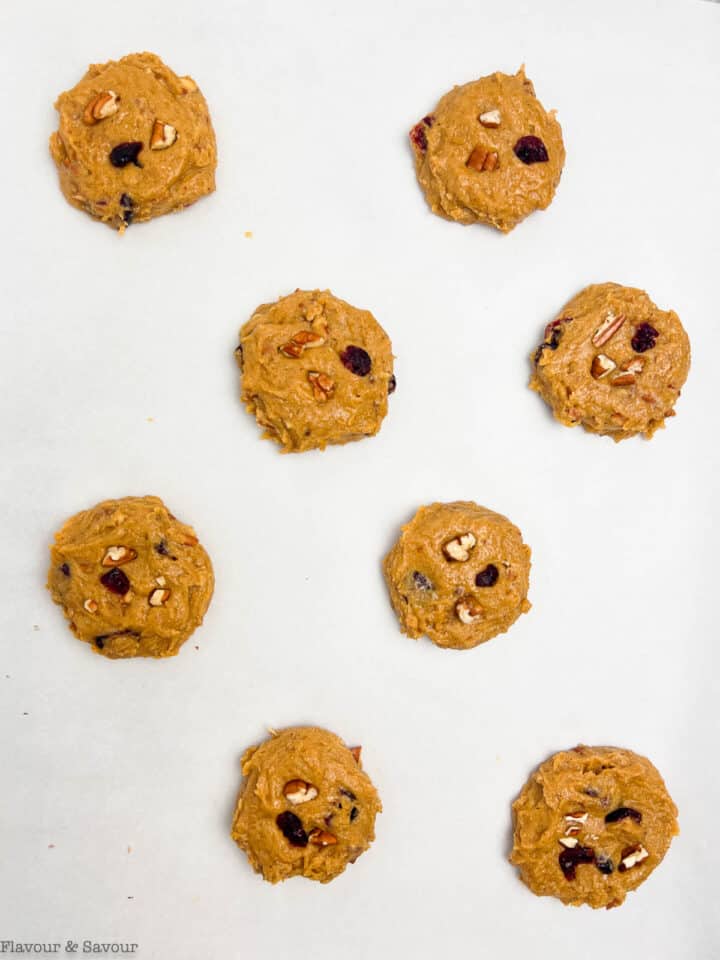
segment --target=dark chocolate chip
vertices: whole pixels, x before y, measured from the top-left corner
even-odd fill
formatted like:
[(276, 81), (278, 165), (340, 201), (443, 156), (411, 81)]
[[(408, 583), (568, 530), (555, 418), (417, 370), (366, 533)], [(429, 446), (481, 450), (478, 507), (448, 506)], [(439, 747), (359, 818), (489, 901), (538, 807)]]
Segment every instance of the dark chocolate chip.
[(388, 395), (394, 393), (396, 389), (397, 383), (394, 373), (389, 379), (388, 384)]
[(488, 564), (484, 569), (476, 575), (475, 581), (476, 587), (491, 587), (495, 585), (499, 577), (499, 572), (497, 567), (493, 564)]
[(293, 846), (302, 847), (307, 846), (308, 841), (308, 837), (298, 816), (288, 810), (279, 814), (276, 819), (276, 823), (285, 837)]
[(614, 823), (629, 818), (638, 823), (642, 822), (642, 814), (638, 811), (632, 808), (626, 807), (620, 807), (610, 812), (605, 817), (605, 823)]
[(126, 225), (130, 225), (134, 216), (134, 203), (131, 197), (128, 194), (124, 193), (120, 196), (120, 205), (123, 209), (123, 220)]
[(433, 590), (433, 585), (431, 581), (419, 571), (413, 571), (412, 578), (416, 589), (424, 591), (429, 591)]
[(351, 809), (349, 817), (351, 822), (355, 820), (358, 816), (359, 812), (357, 807), (353, 806)]
[(634, 335), (631, 340), (631, 346), (635, 352), (642, 353), (655, 347), (657, 338), (660, 334), (653, 326), (648, 323), (643, 323), (636, 326)]
[(59, 568), (60, 570), (66, 577), (70, 577), (70, 569), (68, 564), (67, 563), (63, 563)]
[(595, 860), (595, 854), (593, 848), (578, 845), (573, 848), (564, 848), (558, 858), (560, 867), (564, 875), (567, 880), (574, 880), (576, 876), (576, 866), (583, 864), (592, 864)]
[(603, 855), (597, 855), (595, 861), (598, 870), (602, 873), (608, 875), (612, 873), (614, 868), (612, 860), (608, 857)]
[(169, 557), (172, 560), (177, 560), (176, 556), (170, 554), (167, 549), (167, 543), (164, 539), (154, 546), (154, 548), (158, 554)]
[(130, 581), (124, 572), (119, 567), (113, 567), (100, 577), (100, 581), (107, 589), (116, 594), (122, 596), (126, 594), (130, 588)]
[(117, 168), (123, 168), (131, 163), (138, 167), (142, 166), (138, 160), (138, 156), (143, 148), (143, 143), (135, 140), (130, 142), (123, 142), (115, 146), (111, 151), (109, 155), (110, 162)]
[(528, 135), (520, 138), (515, 144), (513, 149), (515, 154), (524, 164), (528, 165), (540, 162), (547, 162), (549, 158), (546, 147), (541, 139), (532, 135)]
[(340, 355), (341, 362), (354, 375), (362, 377), (366, 376), (370, 373), (372, 366), (372, 362), (370, 356), (363, 348), (350, 345)]
[(95, 638), (95, 644), (98, 648), (99, 649), (103, 649), (104, 647), (104, 639), (106, 639), (102, 636), (99, 636)]

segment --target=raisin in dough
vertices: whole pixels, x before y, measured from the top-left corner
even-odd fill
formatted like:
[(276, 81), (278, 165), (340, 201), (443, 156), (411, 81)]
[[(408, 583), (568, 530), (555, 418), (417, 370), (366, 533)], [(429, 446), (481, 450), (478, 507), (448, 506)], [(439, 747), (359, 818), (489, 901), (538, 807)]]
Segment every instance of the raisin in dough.
[(172, 657), (202, 621), (213, 593), (214, 579), (210, 560), (191, 527), (177, 520), (158, 497), (147, 496), (105, 501), (72, 517), (55, 536), (48, 579), (48, 587), (55, 602), (62, 606), (74, 634), (107, 658), (143, 657)]
[(678, 830), (677, 810), (658, 771), (645, 757), (617, 747), (579, 747), (555, 754), (533, 773), (513, 805), (514, 837), (510, 861), (519, 868), (522, 881), (538, 896), (554, 896), (567, 904), (609, 908), (620, 905), (628, 892), (638, 887), (661, 862)]
[(560, 422), (568, 426), (582, 425), (590, 432), (608, 435), (619, 441), (640, 433), (649, 438), (674, 413), (673, 406), (687, 377), (690, 364), (689, 340), (677, 315), (672, 311), (659, 310), (644, 291), (611, 283), (588, 286), (566, 305), (546, 328), (544, 340), (532, 354), (533, 372), (529, 386), (541, 395)]
[(384, 560), (384, 572), (392, 604), (403, 632), (414, 639), (426, 634), (437, 646), (459, 649), (472, 648), (507, 630), (531, 606), (527, 599), (531, 550), (523, 543), (521, 531), (503, 516), (470, 501), (423, 506), (402, 530), (399, 539)]
[(420, 121), (410, 132), (418, 179), (433, 213), (466, 224), (481, 222), (508, 232), (535, 210), (546, 208), (551, 202), (560, 179), (565, 157), (562, 133), (553, 111), (547, 112), (535, 96), (533, 86), (521, 68), (516, 75), (496, 73), (455, 88), (443, 96), (433, 112)]
[(215, 189), (216, 144), (206, 102), (196, 83), (189, 77), (179, 77), (152, 53), (138, 53), (91, 67), (74, 88), (60, 95), (55, 105), (59, 113), (59, 130), (50, 137), (50, 150), (59, 172), (61, 188), (68, 202), (122, 232), (132, 222), (144, 221), (187, 206)]
[(395, 387), (391, 341), (371, 313), (354, 307), (326, 291), (297, 291), (273, 303), (261, 305), (240, 331), (240, 342), (236, 355), (242, 374), (242, 400), (264, 430), (264, 436), (276, 441), (285, 452), (299, 452), (360, 439), (377, 433), (387, 412), (389, 395)]
[(317, 727), (292, 727), (273, 733), (269, 740), (247, 750), (242, 759), (242, 771), (245, 778), (234, 815), (231, 836), (246, 853), (254, 869), (272, 884), (297, 875), (327, 883), (339, 875), (365, 851), (373, 840), (375, 816), (382, 810), (378, 793), (360, 764), (360, 748), (348, 748), (338, 736)]

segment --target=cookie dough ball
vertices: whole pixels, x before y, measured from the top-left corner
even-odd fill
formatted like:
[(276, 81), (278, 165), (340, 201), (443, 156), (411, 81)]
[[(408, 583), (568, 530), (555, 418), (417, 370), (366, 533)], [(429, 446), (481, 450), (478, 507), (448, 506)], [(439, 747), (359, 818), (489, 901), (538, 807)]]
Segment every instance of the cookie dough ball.
[(378, 793), (360, 764), (360, 747), (348, 748), (338, 736), (317, 727), (292, 727), (273, 733), (269, 740), (247, 750), (242, 759), (242, 771), (245, 778), (234, 815), (231, 836), (247, 854), (253, 868), (269, 881), (275, 883), (297, 875), (327, 883), (343, 872), (348, 863), (354, 863), (374, 839), (374, 818), (382, 809)]
[(122, 232), (130, 223), (147, 220), (187, 206), (215, 189), (216, 143), (205, 99), (191, 77), (179, 77), (152, 53), (137, 53), (100, 65), (91, 65), (76, 87), (60, 95), (55, 105), (59, 113), (59, 130), (50, 137), (50, 150), (59, 172), (61, 188), (68, 202)]
[(242, 400), (264, 430), (264, 436), (276, 441), (285, 452), (299, 452), (315, 448), (323, 449), (329, 444), (342, 444), (376, 434), (387, 412), (388, 394), (395, 390), (392, 349), (389, 338), (370, 312), (356, 308), (326, 291), (298, 291), (273, 303), (261, 305), (240, 331), (240, 342), (236, 355), (242, 374)]
[(421, 507), (411, 521), (403, 527), (399, 539), (384, 560), (384, 573), (392, 604), (403, 632), (414, 639), (426, 634), (437, 646), (458, 649), (472, 648), (507, 630), (531, 606), (527, 599), (531, 551), (523, 542), (520, 530), (505, 517), (475, 503), (462, 501)]
[(546, 326), (544, 340), (532, 354), (533, 372), (529, 387), (540, 393), (560, 422), (568, 426), (582, 425), (590, 432), (612, 436), (616, 442), (638, 434), (649, 437), (664, 424), (665, 418), (675, 416), (673, 407), (688, 374), (690, 363), (690, 342), (676, 313), (659, 309), (642, 290), (611, 283), (590, 285), (563, 307), (557, 318)]
[(174, 656), (203, 619), (213, 593), (214, 579), (210, 560), (191, 527), (177, 520), (158, 497), (146, 496), (105, 501), (72, 517), (55, 536), (48, 579), (48, 587), (55, 602), (61, 606), (73, 633), (99, 653), (109, 658)]
[(554, 896), (567, 904), (610, 908), (622, 904), (627, 893), (640, 885), (661, 862), (678, 830), (677, 810), (658, 771), (646, 758), (621, 748), (580, 746), (554, 755), (533, 773), (513, 805), (514, 835), (510, 861), (519, 868), (522, 881), (538, 896)]
[(553, 111), (545, 112), (522, 68), (514, 76), (497, 73), (452, 89), (440, 101), (434, 111), (413, 127), (410, 138), (415, 158), (417, 176), (433, 213), (466, 224), (481, 222), (508, 232), (535, 210), (545, 208), (551, 203), (562, 172), (565, 156), (561, 129)]

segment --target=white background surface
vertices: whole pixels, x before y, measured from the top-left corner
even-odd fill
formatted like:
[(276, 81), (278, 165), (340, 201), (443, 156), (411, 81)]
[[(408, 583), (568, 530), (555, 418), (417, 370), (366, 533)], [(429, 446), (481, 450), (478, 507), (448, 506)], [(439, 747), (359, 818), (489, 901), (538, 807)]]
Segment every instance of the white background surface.
[[(1, 304), (2, 462), (0, 939), (132, 941), (143, 959), (442, 957), (710, 959), (720, 955), (717, 897), (717, 545), (718, 226), (720, 222), (720, 8), (706, 3), (446, 2), (232, 2), (15, 2), (0, 7), (3, 200)], [(145, 48), (198, 80), (209, 102), (219, 144), (218, 193), (180, 215), (133, 227), (123, 238), (70, 208), (60, 195), (45, 143), (55, 123), (52, 101), (93, 63)], [(681, 832), (659, 870), (620, 910), (594, 912), (531, 896), (508, 864), (510, 804), (532, 769), (552, 752), (581, 742), (631, 747), (655, 761), (680, 809)], [(69, 515), (109, 496), (156, 493), (197, 530), (214, 561), (218, 588), (204, 625), (171, 662), (107, 662), (73, 638), (43, 587), (51, 535)], [(379, 437), (322, 453), (281, 457), (241, 407), (232, 353), (238, 328), (256, 306), (298, 287), (320, 286), (374, 312), (394, 340), (398, 389)], [(677, 309), (691, 337), (694, 363), (674, 420), (651, 441), (613, 442), (559, 426), (527, 387), (527, 355), (558, 308), (584, 284), (606, 280), (645, 287), (660, 306)], [(507, 236), (445, 222), (430, 214), (416, 184), (406, 132), (451, 85), (524, 63), (545, 106), (558, 108), (568, 153), (556, 201)], [(242, 751), (272, 726), (317, 722), (357, 744), (386, 805), (373, 848), (329, 887), (297, 879), (273, 888), (254, 875), (228, 835)], [(533, 549), (532, 610), (506, 635), (472, 652), (450, 653), (399, 634), (381, 581), (380, 562), (402, 523), (425, 501), (472, 498), (512, 517)]]

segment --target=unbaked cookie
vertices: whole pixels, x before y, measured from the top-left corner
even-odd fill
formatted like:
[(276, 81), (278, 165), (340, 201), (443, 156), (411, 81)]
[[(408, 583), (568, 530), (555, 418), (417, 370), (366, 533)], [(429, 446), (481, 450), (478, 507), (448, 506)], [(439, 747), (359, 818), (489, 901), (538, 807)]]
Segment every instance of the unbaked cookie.
[(122, 232), (128, 225), (183, 208), (215, 190), (216, 142), (205, 99), (192, 78), (179, 77), (152, 53), (138, 53), (91, 67), (75, 87), (59, 96), (55, 105), (59, 113), (59, 130), (50, 137), (50, 151), (58, 169), (62, 191), (70, 203)]
[(399, 538), (384, 561), (384, 573), (392, 604), (404, 633), (414, 639), (426, 634), (437, 646), (459, 649), (474, 647), (505, 631), (531, 606), (527, 599), (531, 550), (523, 542), (520, 530), (505, 517), (475, 503), (463, 501), (423, 506), (403, 529)]
[(144, 496), (105, 501), (72, 517), (55, 536), (48, 579), (48, 587), (55, 602), (61, 605), (73, 633), (99, 653), (111, 658), (173, 656), (202, 621), (213, 593), (214, 579), (210, 560), (191, 527), (177, 520), (158, 497)]
[(557, 419), (568, 427), (581, 424), (590, 432), (612, 436), (617, 441), (639, 434), (649, 437), (664, 424), (665, 418), (675, 416), (673, 407), (688, 374), (690, 363), (690, 342), (676, 313), (659, 309), (642, 290), (611, 283), (588, 286), (561, 309), (557, 318), (547, 325), (543, 341), (532, 354), (533, 373), (529, 385), (548, 403)]
[(270, 740), (247, 750), (242, 759), (242, 771), (245, 778), (234, 815), (231, 836), (247, 854), (253, 868), (272, 884), (299, 875), (325, 883), (339, 875), (365, 851), (374, 839), (374, 822), (381, 805), (378, 793), (360, 764), (360, 747), (348, 748), (337, 735), (316, 727), (293, 727), (272, 733)]
[(514, 75), (496, 73), (453, 89), (442, 97), (434, 111), (412, 128), (410, 138), (415, 158), (417, 176), (432, 210), (443, 217), (466, 224), (478, 222), (489, 224), (507, 233), (534, 210), (546, 208), (552, 200), (562, 172), (565, 156), (561, 129), (553, 111), (545, 112), (522, 68)]
[(356, 308), (326, 291), (297, 291), (273, 303), (261, 305), (240, 331), (240, 344), (235, 353), (242, 373), (242, 400), (264, 430), (264, 436), (277, 442), (285, 452), (299, 452), (360, 439), (377, 433), (387, 412), (388, 394), (395, 390), (392, 349), (389, 338), (370, 312)]
[(522, 881), (538, 896), (555, 896), (567, 904), (609, 908), (621, 905), (627, 893), (640, 885), (661, 862), (678, 830), (677, 810), (658, 771), (645, 757), (617, 747), (579, 747), (555, 754), (533, 773), (513, 805), (514, 839), (510, 861), (519, 868)]

